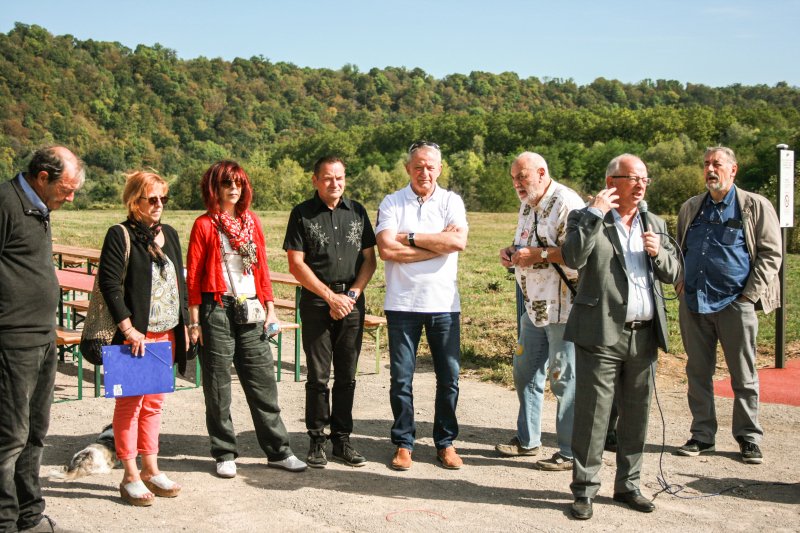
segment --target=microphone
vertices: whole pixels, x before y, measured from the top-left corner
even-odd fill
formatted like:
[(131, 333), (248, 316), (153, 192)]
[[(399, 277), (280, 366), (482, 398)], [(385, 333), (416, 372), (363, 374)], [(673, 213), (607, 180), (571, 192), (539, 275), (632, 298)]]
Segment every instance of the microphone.
[[(648, 206), (646, 200), (641, 200), (637, 206), (642, 223), (643, 226), (642, 231), (643, 233), (647, 231), (649, 227), (648, 220)], [(650, 280), (651, 286), (653, 285), (652, 272), (653, 272), (652, 257), (645, 250), (645, 254), (648, 260), (647, 262), (648, 268), (650, 275)]]
[(643, 227), (642, 231), (644, 232), (648, 231), (649, 226), (648, 221), (648, 206), (646, 200), (641, 200), (637, 205), (642, 223)]

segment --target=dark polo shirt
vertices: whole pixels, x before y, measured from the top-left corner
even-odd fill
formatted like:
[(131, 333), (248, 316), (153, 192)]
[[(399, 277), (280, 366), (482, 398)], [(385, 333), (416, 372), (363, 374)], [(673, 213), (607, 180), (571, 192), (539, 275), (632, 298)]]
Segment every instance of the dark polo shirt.
[[(354, 281), (363, 261), (362, 249), (374, 247), (376, 243), (374, 232), (365, 208), (357, 202), (343, 197), (333, 210), (329, 209), (315, 192), (314, 197), (296, 206), (291, 212), (282, 249), (303, 252), (305, 262), (319, 279), (326, 284), (345, 283), (348, 287)], [(321, 299), (304, 288), (301, 299)]]

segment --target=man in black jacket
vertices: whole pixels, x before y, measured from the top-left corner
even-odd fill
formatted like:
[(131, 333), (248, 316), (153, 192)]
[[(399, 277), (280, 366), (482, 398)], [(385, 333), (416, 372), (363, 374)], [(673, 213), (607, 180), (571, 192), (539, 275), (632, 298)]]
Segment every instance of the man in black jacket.
[(43, 449), (43, 442), (48, 429), (57, 362), (55, 338), (55, 315), (60, 289), (53, 269), (50, 212), (73, 200), (75, 193), (83, 184), (85, 175), (83, 164), (73, 153), (63, 146), (52, 146), (36, 150), (26, 172), (0, 185), (0, 406), (0, 495), (0, 532), (15, 531), (50, 531), (55, 529), (55, 523), (43, 513), (45, 506), (39, 483), (39, 471)]

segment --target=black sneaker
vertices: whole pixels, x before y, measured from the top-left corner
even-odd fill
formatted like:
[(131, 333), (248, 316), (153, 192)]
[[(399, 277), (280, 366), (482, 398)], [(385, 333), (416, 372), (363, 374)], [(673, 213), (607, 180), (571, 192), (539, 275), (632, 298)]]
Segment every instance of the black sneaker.
[(761, 464), (763, 461), (763, 455), (759, 447), (756, 443), (742, 439), (739, 441), (742, 460), (747, 464)]
[(702, 453), (706, 453), (715, 451), (715, 445), (713, 444), (704, 443), (695, 439), (689, 439), (684, 445), (677, 449), (676, 454), (683, 456), (689, 456), (693, 457), (698, 456)]
[(360, 467), (365, 465), (367, 461), (365, 457), (352, 447), (349, 441), (345, 441), (338, 443), (334, 443), (333, 450), (333, 457), (336, 459), (341, 461), (350, 466), (356, 467)]
[(324, 468), (328, 462), (325, 450), (326, 439), (313, 439), (312, 437), (306, 462), (309, 467), (314, 468)]

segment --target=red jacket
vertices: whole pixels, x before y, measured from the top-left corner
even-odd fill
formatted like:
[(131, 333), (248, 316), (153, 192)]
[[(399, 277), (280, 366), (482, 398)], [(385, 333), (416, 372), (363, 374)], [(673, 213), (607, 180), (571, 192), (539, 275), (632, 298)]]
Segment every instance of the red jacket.
[[(187, 256), (187, 275), (186, 279), (189, 305), (199, 305), (202, 301), (202, 292), (214, 293), (214, 299), (221, 303), (221, 297), (226, 291), (225, 275), (221, 260), (219, 234), (207, 212), (196, 219), (191, 232)], [(266, 302), (274, 300), (266, 254), (266, 248), (264, 234), (258, 217), (251, 211), (255, 224), (253, 237), (257, 251), (257, 263), (253, 269), (256, 291), (259, 300), (266, 306)]]

